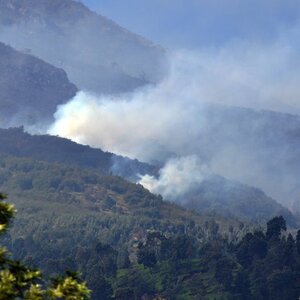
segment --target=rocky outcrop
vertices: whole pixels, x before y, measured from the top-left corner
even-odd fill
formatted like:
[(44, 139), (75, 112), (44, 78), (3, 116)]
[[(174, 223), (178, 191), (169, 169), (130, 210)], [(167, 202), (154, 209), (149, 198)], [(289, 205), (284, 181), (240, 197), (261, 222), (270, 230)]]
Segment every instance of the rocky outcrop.
[(38, 123), (42, 123), (51, 122), (56, 109), (57, 105), (65, 103), (75, 95), (77, 91), (76, 86), (69, 81), (65, 71), (55, 67), (31, 55), (19, 52), (0, 42), (0, 125), (6, 127), (12, 125), (34, 125)]

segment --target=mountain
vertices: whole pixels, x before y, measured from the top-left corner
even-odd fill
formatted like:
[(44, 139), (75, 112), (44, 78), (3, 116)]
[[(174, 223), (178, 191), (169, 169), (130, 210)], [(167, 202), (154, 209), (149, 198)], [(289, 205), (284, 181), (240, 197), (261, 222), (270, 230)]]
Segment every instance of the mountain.
[(22, 127), (17, 128), (0, 129), (0, 153), (33, 159), (53, 163), (62, 163), (66, 165), (76, 166), (95, 170), (101, 174), (107, 175), (112, 174), (124, 177), (134, 181), (138, 179), (137, 175), (151, 174), (156, 175), (158, 168), (154, 166), (134, 160), (97, 149), (92, 148), (88, 146), (81, 145), (66, 139), (54, 136), (44, 135), (32, 135), (25, 132)]
[(129, 91), (144, 84), (157, 82), (163, 76), (163, 66), (165, 62), (164, 52), (161, 48), (126, 30), (106, 18), (91, 11), (81, 3), (69, 0), (0, 0), (0, 40), (1, 40), (20, 50), (25, 50), (66, 71), (70, 79), (80, 89), (88, 90), (99, 93), (115, 93)]
[(75, 95), (77, 91), (76, 86), (69, 81), (65, 72), (31, 55), (19, 52), (0, 42), (0, 119), (1, 117), (0, 126), (6, 127), (10, 125), (25, 124), (28, 126), (41, 122), (45, 123), (52, 122), (54, 112), (59, 104), (65, 103)]
[(279, 216), (283, 216), (291, 227), (297, 227), (299, 220), (286, 208), (265, 194), (262, 190), (234, 181), (229, 180), (222, 177), (214, 175), (207, 178), (202, 182), (192, 191), (183, 197), (184, 200), (183, 205), (188, 208), (204, 213), (212, 213), (214, 212), (228, 218), (232, 217), (237, 218), (240, 220), (246, 220), (249, 222), (261, 224), (262, 222), (266, 222), (273, 217)]
[(186, 151), (197, 155), (207, 164), (211, 167), (213, 173), (233, 180), (242, 182), (261, 189), (273, 198), (292, 209), (296, 209), (299, 202), (299, 195), (300, 187), (298, 179), (300, 175), (300, 116), (272, 111), (251, 109), (217, 104), (206, 104), (198, 111), (203, 126), (199, 128), (197, 135), (190, 144)]

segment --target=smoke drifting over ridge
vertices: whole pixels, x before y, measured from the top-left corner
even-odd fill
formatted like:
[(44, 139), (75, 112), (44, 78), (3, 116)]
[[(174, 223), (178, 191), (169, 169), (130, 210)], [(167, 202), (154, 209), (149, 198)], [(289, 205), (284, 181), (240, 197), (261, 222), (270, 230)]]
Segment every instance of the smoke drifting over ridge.
[[(276, 136), (276, 128), (266, 133), (267, 128), (275, 116), (240, 108), (234, 108), (230, 106), (249, 108), (258, 110), (267, 109), (289, 113), (300, 113), (299, 94), (300, 70), (298, 60), (298, 45), (290, 42), (298, 31), (294, 28), (288, 31), (289, 40), (286, 36), (270, 44), (260, 44), (235, 41), (219, 49), (212, 48), (197, 52), (180, 51), (171, 55), (169, 75), (160, 84), (139, 89), (134, 92), (117, 96), (104, 96), (92, 95), (87, 92), (81, 92), (66, 105), (60, 107), (55, 115), (56, 121), (48, 132), (121, 154), (148, 162), (159, 161), (164, 163), (171, 160), (161, 172), (160, 180), (165, 181), (164, 174), (176, 160), (171, 159), (175, 157), (197, 156), (209, 166), (211, 172), (263, 188), (270, 195), (284, 201), (290, 202), (295, 199), (299, 185), (294, 178), (298, 164), (287, 165), (297, 156), (287, 144), (284, 148), (277, 146), (288, 141)], [(143, 177), (142, 182), (154, 191), (170, 194), (163, 183)], [(186, 171), (186, 181), (189, 177), (195, 175)], [(298, 124), (298, 119), (293, 117), (293, 124)], [(266, 136), (270, 138), (271, 142), (266, 140)], [(287, 154), (286, 158), (278, 159)]]
[(300, 112), (298, 83), (300, 82), (300, 66), (295, 65), (295, 49), (285, 46), (250, 47), (246, 44), (238, 44), (219, 51), (211, 49), (204, 53), (180, 52), (172, 56), (169, 76), (157, 86), (150, 86), (137, 90), (130, 94), (125, 94), (118, 96), (99, 96), (81, 92), (66, 105), (60, 107), (55, 115), (56, 121), (50, 130), (51, 133), (69, 137), (80, 142), (97, 146), (122, 154), (148, 161), (164, 159), (172, 153), (181, 155), (194, 154), (187, 150), (203, 130), (207, 122), (203, 114), (203, 103), (215, 103), (260, 109), (267, 109), (295, 113)]

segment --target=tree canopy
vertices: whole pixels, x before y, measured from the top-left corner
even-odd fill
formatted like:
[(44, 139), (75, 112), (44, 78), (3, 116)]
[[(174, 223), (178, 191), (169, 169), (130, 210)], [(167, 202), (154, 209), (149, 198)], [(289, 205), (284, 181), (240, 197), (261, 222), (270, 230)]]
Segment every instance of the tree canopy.
[[(53, 300), (57, 299), (74, 300), (86, 300), (90, 298), (90, 291), (87, 287), (85, 282), (81, 281), (77, 273), (67, 272), (63, 276), (47, 280), (44, 279), (40, 270), (31, 268), (20, 262), (11, 258), (5, 247), (0, 247), (0, 300), (26, 299), (27, 300)], [(4, 201), (6, 199), (6, 195), (0, 193), (0, 234), (4, 234), (16, 212), (14, 206)]]

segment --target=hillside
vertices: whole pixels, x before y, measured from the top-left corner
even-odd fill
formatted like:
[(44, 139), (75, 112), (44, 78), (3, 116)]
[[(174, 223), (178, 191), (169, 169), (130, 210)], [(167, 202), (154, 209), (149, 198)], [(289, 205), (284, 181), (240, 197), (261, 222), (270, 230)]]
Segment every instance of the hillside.
[[(47, 274), (53, 274), (59, 272), (63, 269), (78, 269), (85, 274), (90, 287), (96, 291), (101, 287), (103, 271), (100, 267), (96, 268), (84, 263), (88, 255), (89, 260), (95, 266), (104, 262), (99, 257), (100, 253), (98, 248), (109, 249), (113, 247), (119, 252), (119, 262), (124, 254), (128, 252), (133, 262), (136, 258), (136, 246), (138, 242), (144, 240), (148, 231), (158, 231), (168, 235), (189, 234), (201, 240), (227, 233), (233, 238), (237, 236), (241, 224), (233, 219), (229, 220), (219, 217), (211, 217), (197, 214), (175, 205), (165, 202), (159, 197), (154, 196), (141, 186), (130, 183), (119, 177), (107, 176), (100, 175), (94, 171), (57, 164), (52, 164), (12, 156), (0, 155), (0, 190), (9, 193), (10, 202), (15, 203), (18, 210), (18, 215), (6, 239), (6, 244), (16, 257), (26, 261), (32, 265), (42, 267)], [(109, 254), (118, 255), (114, 251), (110, 249)], [(108, 261), (108, 267), (114, 268)]]
[(300, 230), (296, 239), (290, 234), (282, 234), (287, 229), (283, 217), (271, 219), (267, 224), (267, 230), (257, 229), (253, 231), (235, 220), (201, 215), (163, 201), (138, 185), (130, 183), (118, 177), (99, 175), (93, 171), (8, 156), (0, 155), (0, 190), (11, 190), (9, 200), (17, 205), (18, 214), (4, 241), (6, 245), (13, 253), (15, 258), (24, 261), (32, 266), (39, 267), (49, 276), (63, 272), (66, 268), (80, 270), (92, 291), (92, 299), (120, 299), (155, 299), (159, 296), (168, 299), (241, 299), (241, 295), (247, 299), (295, 299), (299, 298), (298, 273), (300, 262)]
[(134, 34), (122, 28), (113, 22), (91, 11), (81, 3), (70, 0), (0, 0), (0, 40), (5, 42), (20, 50), (24, 49), (54, 65), (64, 69), (67, 73), (71, 81), (75, 83), (79, 89), (89, 90), (100, 93), (112, 93), (128, 91), (150, 82), (156, 82), (162, 77), (162, 66), (164, 62), (164, 53), (162, 49)]
[(0, 42), (0, 120), (0, 126), (18, 125), (25, 124), (29, 126), (39, 122), (50, 123), (53, 119), (53, 115), (56, 110), (58, 104), (66, 103), (70, 99), (76, 94), (77, 90), (74, 84), (70, 83), (65, 72), (33, 56), (19, 52), (8, 46)]
[(261, 190), (235, 181), (231, 181), (220, 176), (210, 176), (202, 182), (193, 190), (188, 193), (183, 199), (183, 205), (188, 208), (204, 213), (212, 213), (214, 212), (228, 218), (232, 217), (254, 223), (260, 224), (267, 221), (271, 218), (277, 216), (283, 216), (291, 227), (297, 227), (299, 223), (299, 219), (295, 216), (286, 208), (268, 196)]
[(39, 160), (54, 163), (61, 163), (68, 165), (94, 169), (101, 174), (112, 174), (121, 176), (132, 180), (136, 180), (138, 174), (157, 174), (157, 168), (153, 166), (113, 154), (108, 152), (104, 152), (99, 149), (95, 149), (88, 146), (81, 145), (66, 139), (54, 136), (44, 135), (32, 135), (23, 131), (23, 128), (11, 128), (9, 129), (0, 129), (0, 153)]
[[(259, 110), (216, 104), (204, 104), (197, 113), (201, 118), (203, 125), (199, 129), (196, 135), (190, 143), (187, 152), (196, 154), (207, 164), (212, 168), (212, 173), (262, 189), (265, 193), (291, 209), (299, 209), (299, 193), (300, 187), (298, 179), (300, 175), (300, 117), (296, 115), (264, 110)], [(185, 148), (181, 151), (186, 155)]]
[[(0, 153), (8, 155), (42, 161), (49, 163), (56, 163), (81, 168), (93, 170), (102, 175), (117, 175), (135, 182), (139, 180), (139, 175), (150, 174), (155, 175), (159, 173), (159, 168), (107, 152), (78, 144), (69, 140), (53, 136), (45, 135), (31, 135), (23, 131), (22, 128), (12, 128), (8, 129), (0, 129)], [(267, 196), (259, 189), (236, 182), (228, 180), (219, 176), (212, 176), (205, 180), (195, 188), (178, 200), (184, 207), (197, 210), (198, 212), (211, 214), (215, 213), (227, 217), (231, 217), (238, 218), (247, 222), (262, 223), (274, 216), (283, 215), (290, 226), (295, 227), (298, 221), (288, 210), (274, 200)]]

